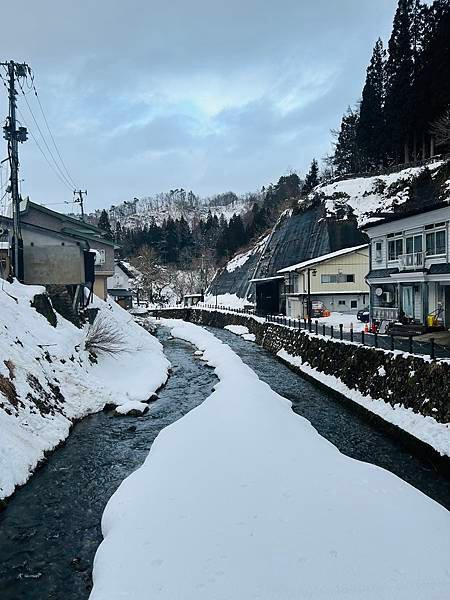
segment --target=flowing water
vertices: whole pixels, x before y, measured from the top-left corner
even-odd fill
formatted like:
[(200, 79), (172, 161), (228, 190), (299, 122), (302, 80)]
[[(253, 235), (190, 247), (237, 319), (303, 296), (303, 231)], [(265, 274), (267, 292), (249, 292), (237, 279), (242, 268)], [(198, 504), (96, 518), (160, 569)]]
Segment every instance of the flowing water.
[(161, 429), (174, 422), (203, 401), (210, 393), (217, 380), (213, 372), (193, 356), (194, 347), (182, 341), (168, 339), (168, 334), (161, 330), (160, 337), (166, 354), (172, 365), (172, 372), (167, 384), (159, 393), (160, 399), (150, 406), (150, 411), (141, 417), (115, 417), (111, 413), (101, 412), (86, 418), (75, 425), (66, 443), (51, 455), (48, 461), (10, 501), (6, 510), (0, 513), (0, 600), (84, 600), (88, 597), (91, 586), (91, 568), (95, 552), (102, 539), (100, 526), (101, 516), (108, 500), (123, 480), (143, 463), (155, 438)]
[[(10, 501), (6, 510), (0, 513), (0, 600), (87, 600), (91, 587), (91, 570), (94, 554), (101, 540), (100, 519), (106, 503), (123, 479), (144, 462), (153, 441), (161, 429), (178, 419), (203, 401), (211, 392), (216, 379), (212, 371), (194, 357), (192, 346), (180, 340), (170, 340), (164, 329), (160, 329), (160, 337), (172, 366), (173, 371), (157, 402), (151, 405), (150, 412), (141, 417), (115, 417), (110, 413), (102, 412), (86, 418), (76, 425), (67, 441)], [(265, 381), (276, 391), (292, 401), (294, 411), (310, 420), (316, 429), (348, 456), (385, 467), (450, 509), (450, 481), (434, 472), (431, 466), (414, 457), (401, 444), (374, 427), (366, 420), (328, 394), (298, 376), (260, 347), (226, 331), (208, 328), (224, 341)]]

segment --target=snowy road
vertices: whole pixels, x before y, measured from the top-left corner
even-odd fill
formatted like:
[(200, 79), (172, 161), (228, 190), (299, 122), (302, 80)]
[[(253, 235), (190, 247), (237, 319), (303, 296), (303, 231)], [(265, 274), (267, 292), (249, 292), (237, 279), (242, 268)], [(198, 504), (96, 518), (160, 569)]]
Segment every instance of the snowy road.
[(394, 475), (375, 466), (348, 458), (317, 432), (306, 419), (292, 413), (290, 402), (275, 393), (228, 347), (211, 334), (192, 324), (165, 322), (173, 327), (173, 334), (198, 346), (220, 379), (213, 393), (205, 402), (158, 436), (144, 465), (122, 484), (105, 509), (102, 525), (105, 539), (97, 553), (94, 568), (94, 588), (90, 600), (139, 599), (246, 600), (342, 599), (351, 600), (443, 600), (450, 590), (450, 519), (448, 511)]

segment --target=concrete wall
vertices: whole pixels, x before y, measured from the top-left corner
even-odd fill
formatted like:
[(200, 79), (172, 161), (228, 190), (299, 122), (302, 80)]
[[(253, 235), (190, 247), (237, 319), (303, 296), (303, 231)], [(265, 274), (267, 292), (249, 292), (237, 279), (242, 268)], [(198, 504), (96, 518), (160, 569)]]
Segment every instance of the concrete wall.
[(103, 300), (106, 300), (107, 296), (107, 278), (104, 274), (100, 274), (96, 273), (94, 285), (94, 294)]
[(59, 285), (66, 285), (79, 284), (84, 282), (84, 267), (82, 251), (76, 246), (24, 246), (24, 281), (26, 284)]

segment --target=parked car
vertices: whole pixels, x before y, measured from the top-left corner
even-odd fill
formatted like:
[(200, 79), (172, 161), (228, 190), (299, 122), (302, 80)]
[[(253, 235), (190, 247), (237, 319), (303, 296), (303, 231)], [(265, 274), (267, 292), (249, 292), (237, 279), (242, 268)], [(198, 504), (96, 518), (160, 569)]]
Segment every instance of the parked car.
[(370, 314), (369, 309), (370, 308), (366, 307), (357, 312), (357, 319), (362, 322), (364, 323), (368, 323), (370, 319)]

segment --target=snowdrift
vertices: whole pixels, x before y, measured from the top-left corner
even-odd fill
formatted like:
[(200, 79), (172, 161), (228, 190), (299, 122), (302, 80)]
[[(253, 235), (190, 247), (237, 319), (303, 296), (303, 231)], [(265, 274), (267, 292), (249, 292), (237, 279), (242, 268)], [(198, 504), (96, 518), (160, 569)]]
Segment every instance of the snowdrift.
[(168, 365), (158, 341), (135, 323), (127, 312), (113, 302), (107, 303), (95, 298), (95, 305), (123, 336), (125, 349), (115, 356), (99, 355), (95, 362), (84, 349), (86, 330), (80, 330), (58, 315), (56, 328), (52, 326), (46, 318), (30, 305), (35, 295), (45, 293), (45, 289), (37, 286), (25, 286), (16, 282), (12, 284), (2, 280), (0, 293), (0, 499), (12, 494), (16, 486), (25, 483), (39, 462), (67, 436), (74, 421), (88, 414), (101, 410), (107, 403), (119, 405), (129, 401), (145, 400), (166, 380)]
[(197, 345), (220, 379), (212, 395), (201, 405), (159, 434), (143, 466), (126, 479), (109, 501), (102, 520), (104, 540), (96, 554), (94, 565), (94, 587), (89, 600), (113, 600), (121, 598), (172, 600), (250, 600), (344, 599), (349, 600), (441, 600), (449, 595), (450, 519), (445, 509), (397, 477), (383, 469), (348, 458), (317, 433), (310, 423), (292, 412), (290, 402), (273, 392), (227, 345), (196, 325), (162, 320), (172, 328), (172, 334)]

